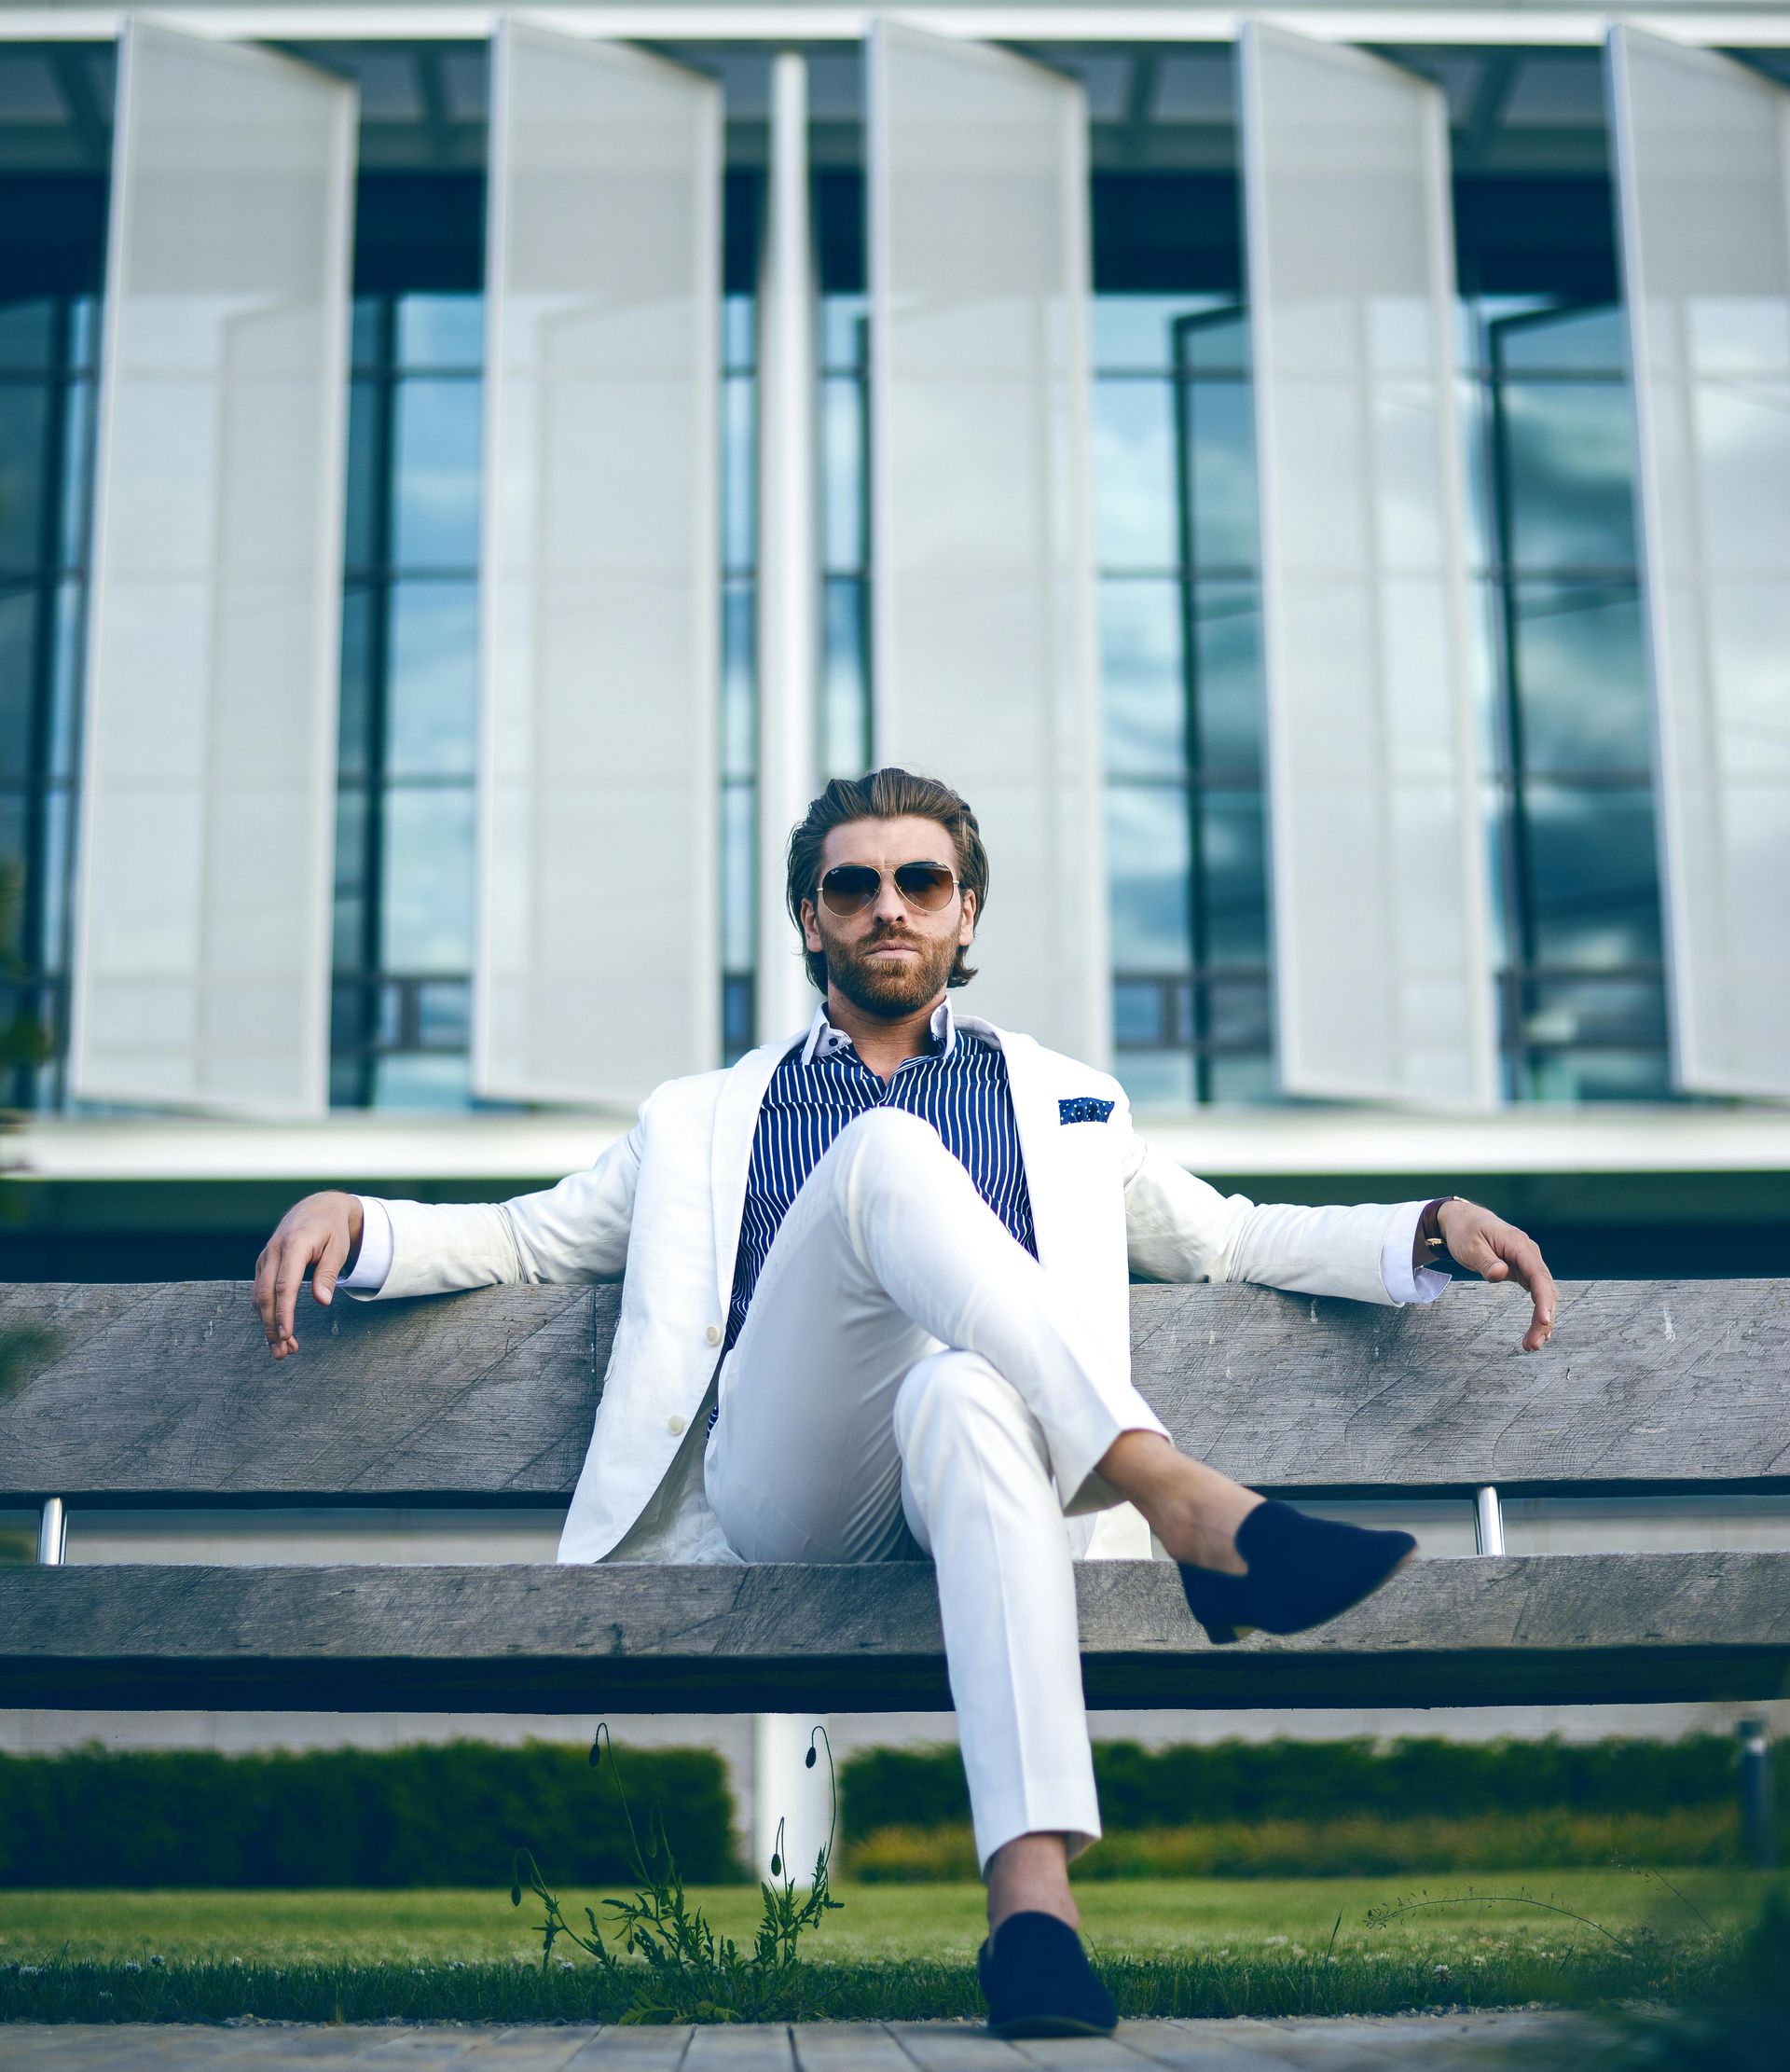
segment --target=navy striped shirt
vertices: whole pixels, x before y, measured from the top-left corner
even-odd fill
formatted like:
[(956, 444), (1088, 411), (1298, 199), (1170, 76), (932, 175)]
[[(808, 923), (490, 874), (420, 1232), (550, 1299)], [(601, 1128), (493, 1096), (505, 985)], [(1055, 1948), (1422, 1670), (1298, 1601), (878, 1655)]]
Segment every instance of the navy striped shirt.
[(1017, 1241), (1037, 1256), (1033, 1219), (1003, 1054), (997, 1043), (956, 1028), (947, 1001), (933, 1014), (929, 1052), (903, 1061), (886, 1084), (861, 1061), (848, 1037), (832, 1026), (821, 1007), (804, 1044), (786, 1055), (772, 1076), (757, 1121), (724, 1345), (730, 1349), (738, 1337), (759, 1277), (781, 1222), (810, 1171), (849, 1120), (876, 1106), (901, 1108), (930, 1125), (968, 1171), (980, 1195)]

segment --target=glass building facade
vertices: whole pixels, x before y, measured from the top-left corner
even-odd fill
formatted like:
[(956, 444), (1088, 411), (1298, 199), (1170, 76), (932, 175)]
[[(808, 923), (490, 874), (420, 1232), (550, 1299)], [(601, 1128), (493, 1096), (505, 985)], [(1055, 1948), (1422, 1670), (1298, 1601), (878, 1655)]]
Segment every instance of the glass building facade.
[[(1494, 899), (1497, 1023), (1506, 1096), (1535, 1101), (1666, 1098), (1670, 1075), (1629, 380), (1599, 53), (1486, 47), (1389, 52), (1444, 89), (1451, 125), (1481, 761)], [(1266, 1101), (1275, 1096), (1256, 465), (1231, 50), (1103, 44), (1035, 50), (1084, 80), (1091, 115), (1095, 494), (1116, 1059), (1140, 1105)], [(477, 725), (486, 50), (476, 44), (338, 44), (300, 52), (358, 77), (363, 95), (343, 603), (330, 1098), (338, 1108), (468, 1107)], [(23, 1108), (62, 1107), (70, 891), (110, 92), (110, 52), (88, 47), (0, 44), (0, 997), (8, 1100)], [(781, 894), (758, 877), (758, 505), (756, 307), (768, 52), (711, 45), (681, 53), (721, 76), (729, 100), (721, 388), (721, 1059), (753, 1042), (759, 903)], [(863, 769), (871, 748), (869, 394), (860, 62), (836, 48), (815, 53), (813, 207), (819, 294), (819, 759), (823, 775)], [(1784, 76), (1782, 54), (1748, 57)]]

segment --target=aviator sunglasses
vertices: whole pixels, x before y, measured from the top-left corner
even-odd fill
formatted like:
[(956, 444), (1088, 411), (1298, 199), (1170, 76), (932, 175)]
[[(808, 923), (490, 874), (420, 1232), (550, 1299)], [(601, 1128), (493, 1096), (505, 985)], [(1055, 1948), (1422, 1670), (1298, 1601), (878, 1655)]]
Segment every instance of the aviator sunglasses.
[[(877, 900), (883, 881), (883, 872), (865, 864), (841, 864), (826, 872), (819, 883), (820, 901), (837, 917), (846, 918), (862, 914)], [(908, 905), (921, 912), (938, 912), (947, 905), (959, 883), (950, 868), (939, 863), (916, 861), (898, 865), (891, 874), (895, 888)]]

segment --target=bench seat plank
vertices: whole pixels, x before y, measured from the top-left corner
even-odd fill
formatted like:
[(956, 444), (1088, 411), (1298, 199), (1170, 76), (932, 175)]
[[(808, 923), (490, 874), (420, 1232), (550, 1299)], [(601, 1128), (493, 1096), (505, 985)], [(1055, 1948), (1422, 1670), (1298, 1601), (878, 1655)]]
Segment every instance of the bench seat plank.
[[(1790, 1478), (1790, 1281), (1565, 1283), (1555, 1341), (1538, 1357), (1518, 1348), (1527, 1311), (1520, 1292), (1463, 1281), (1434, 1306), (1398, 1309), (1287, 1295), (1251, 1286), (1138, 1286), (1132, 1291), (1134, 1373), (1179, 1444), (1241, 1480), (1275, 1488), (1688, 1485)], [(550, 1504), (569, 1499), (586, 1445), (621, 1297), (616, 1287), (503, 1288), (425, 1301), (301, 1306), (299, 1354), (273, 1364), (241, 1283), (0, 1286), (0, 1327), (48, 1333), (24, 1384), (0, 1404), (0, 1504), (9, 1498), (380, 1500), (434, 1496)]]
[[(948, 1704), (933, 1574), (928, 1563), (878, 1566), (84, 1567), (0, 1569), (0, 1701), (9, 1705), (540, 1711), (944, 1708)], [(1734, 1552), (1426, 1560), (1355, 1611), (1311, 1635), (1212, 1649), (1188, 1614), (1170, 1564), (1085, 1562), (1076, 1571), (1088, 1699), (1094, 1706), (1284, 1706), (1768, 1698), (1790, 1674), (1790, 1554)]]

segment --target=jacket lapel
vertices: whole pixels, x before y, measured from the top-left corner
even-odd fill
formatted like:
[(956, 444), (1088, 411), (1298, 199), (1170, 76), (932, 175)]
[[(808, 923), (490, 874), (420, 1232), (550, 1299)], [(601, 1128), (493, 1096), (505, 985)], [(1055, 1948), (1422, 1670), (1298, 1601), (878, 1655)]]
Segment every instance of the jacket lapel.
[(1044, 1052), (1034, 1039), (963, 1016), (959, 1022), (993, 1038), (1003, 1049), (1040, 1264), (1054, 1269), (1070, 1265), (1074, 1249), (1073, 1205), (1066, 1199), (1061, 1165), (1062, 1136), (1055, 1082)]
[(711, 1197), (714, 1220), (716, 1267), (721, 1317), (725, 1318), (730, 1307), (735, 1266), (757, 1119), (770, 1080), (782, 1058), (806, 1033), (806, 1028), (779, 1042), (761, 1045), (741, 1057), (725, 1074), (716, 1102), (711, 1148)]

